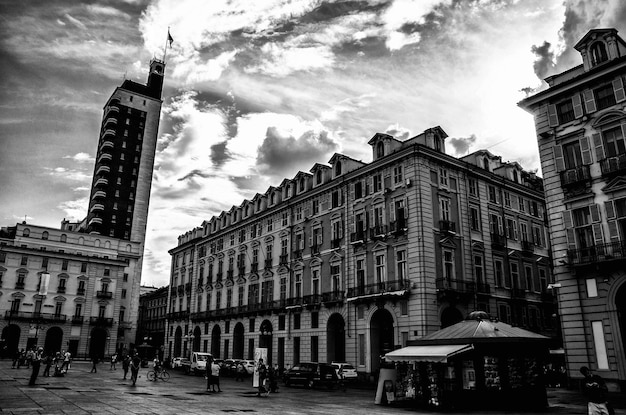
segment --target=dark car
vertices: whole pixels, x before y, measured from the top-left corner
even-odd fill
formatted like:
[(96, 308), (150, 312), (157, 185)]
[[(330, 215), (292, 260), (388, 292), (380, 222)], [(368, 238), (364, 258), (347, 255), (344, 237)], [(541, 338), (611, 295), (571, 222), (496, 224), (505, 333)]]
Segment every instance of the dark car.
[(338, 382), (337, 373), (331, 364), (308, 362), (306, 363), (300, 363), (285, 371), (283, 377), (283, 381), (286, 386), (295, 385), (303, 385), (310, 388), (318, 386), (326, 386), (329, 388), (333, 388)]

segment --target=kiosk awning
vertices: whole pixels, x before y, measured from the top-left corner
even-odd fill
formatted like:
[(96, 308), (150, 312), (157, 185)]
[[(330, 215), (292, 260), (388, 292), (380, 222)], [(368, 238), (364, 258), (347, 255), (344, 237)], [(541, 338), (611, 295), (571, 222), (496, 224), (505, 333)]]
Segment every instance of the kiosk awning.
[(453, 356), (473, 349), (472, 344), (465, 344), (463, 345), (434, 345), (412, 346), (408, 346), (388, 353), (384, 356), (385, 360), (394, 362), (403, 361), (443, 362), (446, 362), (448, 358)]

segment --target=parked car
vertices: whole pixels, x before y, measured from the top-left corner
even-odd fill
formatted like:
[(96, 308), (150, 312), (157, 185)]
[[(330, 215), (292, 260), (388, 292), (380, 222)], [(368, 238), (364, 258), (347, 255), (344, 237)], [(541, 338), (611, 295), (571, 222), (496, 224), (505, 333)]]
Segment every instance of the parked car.
[(294, 366), (286, 371), (283, 376), (283, 381), (286, 386), (289, 386), (297, 384), (312, 388), (318, 386), (326, 386), (329, 388), (333, 388), (338, 382), (338, 377), (334, 367), (330, 364), (325, 363), (305, 362)]
[(349, 380), (356, 379), (358, 376), (356, 369), (353, 365), (343, 362), (332, 362), (331, 364), (335, 370), (337, 374), (338, 378), (339, 376), (339, 369), (341, 368), (343, 371), (343, 375), (345, 380)]
[(172, 369), (176, 369), (181, 367), (182, 365), (182, 360), (185, 358), (181, 357), (174, 357), (176, 358), (172, 359), (171, 365)]
[(191, 359), (185, 359), (181, 365), (185, 373), (188, 374), (192, 373), (195, 374), (205, 374), (207, 366), (207, 362), (212, 361), (212, 356), (210, 353), (196, 352), (192, 352)]

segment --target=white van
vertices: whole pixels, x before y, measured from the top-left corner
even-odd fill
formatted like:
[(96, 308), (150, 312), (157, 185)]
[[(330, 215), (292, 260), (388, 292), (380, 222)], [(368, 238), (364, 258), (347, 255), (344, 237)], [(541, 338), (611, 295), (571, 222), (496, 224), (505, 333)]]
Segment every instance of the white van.
[(196, 352), (192, 352), (189, 362), (183, 361), (183, 368), (186, 374), (194, 373), (195, 374), (205, 374), (207, 367), (207, 363), (210, 364), (213, 359), (211, 353)]

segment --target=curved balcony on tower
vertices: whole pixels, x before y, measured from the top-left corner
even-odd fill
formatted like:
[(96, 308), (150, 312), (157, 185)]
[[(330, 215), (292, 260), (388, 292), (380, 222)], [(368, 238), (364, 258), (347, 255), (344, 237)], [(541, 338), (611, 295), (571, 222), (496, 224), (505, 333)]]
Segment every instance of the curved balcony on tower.
[(96, 212), (100, 212), (104, 210), (104, 205), (99, 203), (97, 203), (91, 206), (90, 211), (91, 213)]
[(95, 192), (92, 197), (92, 200), (99, 198), (106, 198), (106, 192), (102, 191), (103, 190), (99, 190)]
[(115, 130), (111, 129), (105, 129), (100, 137), (104, 140), (108, 138), (112, 138), (111, 139), (115, 138), (116, 134)]
[(96, 175), (100, 175), (106, 173), (110, 173), (110, 167), (105, 165), (102, 165), (98, 167), (96, 171)]
[(100, 151), (102, 151), (106, 149), (112, 149), (114, 148), (114, 144), (113, 142), (109, 140), (104, 140), (100, 146)]
[(105, 117), (104, 121), (103, 126), (104, 129), (108, 129), (113, 128), (117, 125), (118, 121), (116, 118), (112, 117)]
[(119, 107), (116, 106), (118, 105), (114, 105), (120, 102), (118, 101), (114, 103), (114, 101), (111, 101), (111, 105), (110, 105), (106, 108), (104, 117), (105, 119), (109, 117), (109, 115), (119, 113)]
[(96, 217), (94, 217), (89, 220), (88, 226), (99, 225), (100, 225), (103, 223), (102, 218)]
[(102, 153), (98, 159), (97, 163), (99, 164), (103, 162), (108, 162), (112, 161), (112, 155), (106, 153)]
[[(108, 184), (108, 179), (107, 179), (103, 177), (98, 177), (95, 182), (94, 185), (97, 187), (103, 186), (107, 186)], [(102, 167), (107, 167), (108, 169), (108, 166), (104, 166)]]

